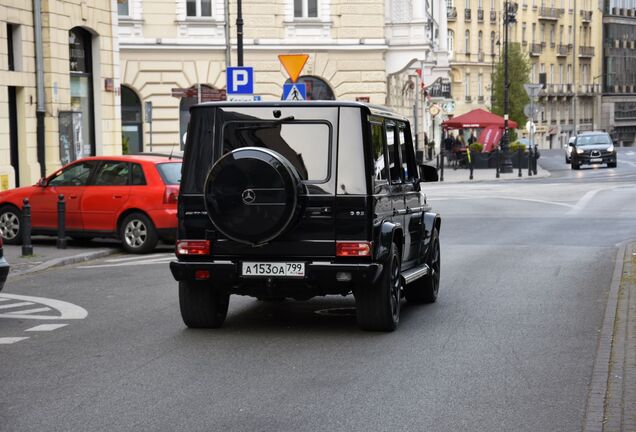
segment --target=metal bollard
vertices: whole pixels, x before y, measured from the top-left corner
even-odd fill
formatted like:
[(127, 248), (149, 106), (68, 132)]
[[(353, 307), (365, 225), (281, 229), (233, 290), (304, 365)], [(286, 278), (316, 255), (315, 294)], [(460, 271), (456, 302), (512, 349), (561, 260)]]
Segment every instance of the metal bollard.
[(22, 256), (33, 256), (33, 247), (31, 241), (31, 208), (28, 197), (23, 199), (22, 218)]
[(496, 152), (496, 178), (500, 178), (500, 152), (499, 147), (497, 147)]
[(57, 211), (58, 217), (58, 227), (57, 240), (56, 244), (58, 249), (67, 249), (67, 243), (65, 227), (65, 206), (64, 195), (60, 194), (58, 197)]
[(533, 163), (533, 167), (534, 175), (537, 175), (537, 167), (538, 153), (537, 148), (535, 145), (534, 154)]
[(533, 151), (532, 146), (529, 146), (528, 155), (528, 175), (529, 177), (532, 176), (533, 155)]
[(467, 151), (468, 160), (469, 164), (469, 168), (470, 172), (469, 176), (469, 180), (473, 180), (473, 164), (471, 152), (470, 148), (468, 148)]
[(439, 181), (442, 182), (444, 181), (444, 162), (445, 150), (442, 150), (441, 153), (440, 173)]
[(522, 177), (522, 165), (521, 167), (522, 159), (522, 149), (520, 145), (518, 148), (518, 177)]

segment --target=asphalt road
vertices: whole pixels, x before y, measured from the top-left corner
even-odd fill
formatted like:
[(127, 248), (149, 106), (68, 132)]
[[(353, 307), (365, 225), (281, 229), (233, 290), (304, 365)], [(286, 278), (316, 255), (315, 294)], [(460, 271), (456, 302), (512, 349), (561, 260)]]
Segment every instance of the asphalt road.
[[(600, 328), (618, 243), (636, 237), (636, 154), (622, 150), (617, 169), (598, 168), (569, 171), (560, 152), (543, 151), (541, 163), (553, 173), (549, 178), (469, 184), (434, 184), (426, 187), (429, 200), (442, 215), (442, 278), (439, 302), (419, 307), (404, 305), (401, 327), (391, 335), (359, 332), (351, 309), (335, 314), (315, 313), (329, 308), (353, 308), (353, 298), (332, 297), (302, 302), (269, 303), (233, 296), (225, 328), (213, 331), (187, 330), (180, 320), (176, 286), (168, 270), (169, 253), (139, 258), (124, 255), (11, 280), (0, 295), (0, 338), (27, 338), (0, 345), (0, 431), (146, 431), (547, 431), (581, 431)], [(14, 318), (8, 311), (46, 309)], [(67, 325), (38, 331), (36, 325)], [(70, 303), (47, 305), (46, 298)]]

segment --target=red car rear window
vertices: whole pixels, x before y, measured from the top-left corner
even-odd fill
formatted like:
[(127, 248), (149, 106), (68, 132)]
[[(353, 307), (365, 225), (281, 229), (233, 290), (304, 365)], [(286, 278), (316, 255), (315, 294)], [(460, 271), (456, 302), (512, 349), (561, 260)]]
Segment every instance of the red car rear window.
[(181, 172), (182, 162), (174, 162), (172, 163), (163, 163), (157, 164), (157, 167), (161, 176), (163, 180), (165, 185), (179, 185), (181, 180)]

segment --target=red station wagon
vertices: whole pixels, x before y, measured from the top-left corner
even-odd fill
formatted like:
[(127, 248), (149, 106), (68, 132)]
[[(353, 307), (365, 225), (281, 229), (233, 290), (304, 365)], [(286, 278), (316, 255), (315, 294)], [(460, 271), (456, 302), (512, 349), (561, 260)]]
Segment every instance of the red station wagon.
[(0, 233), (6, 244), (22, 244), (21, 213), (24, 198), (29, 198), (31, 208), (32, 234), (57, 235), (57, 206), (59, 194), (64, 194), (66, 206), (66, 233), (74, 239), (89, 239), (95, 237), (114, 237), (120, 239), (125, 250), (132, 253), (145, 253), (154, 249), (159, 239), (171, 240), (175, 239), (177, 222), (176, 214), (181, 172), (181, 158), (156, 155), (126, 155), (83, 158), (61, 168), (47, 178), (41, 179), (35, 186), (23, 187), (0, 193)]

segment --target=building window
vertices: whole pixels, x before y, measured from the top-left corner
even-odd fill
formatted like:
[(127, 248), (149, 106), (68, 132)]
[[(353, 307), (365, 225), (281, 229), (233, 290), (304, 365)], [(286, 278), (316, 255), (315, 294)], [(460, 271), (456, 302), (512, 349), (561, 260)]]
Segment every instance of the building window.
[(212, 17), (212, 0), (186, 0), (186, 13), (187, 17)]
[(471, 31), (467, 30), (465, 32), (465, 52), (468, 54), (470, 54), (470, 32)]
[(555, 44), (555, 26), (556, 25), (552, 24), (550, 30), (550, 41), (551, 45)]
[(492, 33), (491, 31), (490, 39), (491, 55), (495, 56), (496, 39), (496, 35), (494, 31)]
[[(297, 83), (304, 83), (306, 87), (306, 92), (307, 100), (334, 100), (336, 99), (332, 89), (323, 79), (317, 77), (311, 76), (299, 76)], [(286, 82), (288, 84), (292, 82), (288, 79)]]
[(122, 153), (125, 154), (137, 153), (143, 151), (143, 129), (141, 103), (139, 98), (131, 88), (121, 85), (121, 108), (122, 130)]
[(127, 17), (130, 16), (129, 4), (129, 0), (117, 0), (117, 3), (118, 15)]
[(564, 71), (564, 66), (565, 65), (561, 64), (559, 66), (559, 83), (561, 84), (565, 84), (564, 78), (565, 80)]
[(536, 23), (533, 23), (532, 26), (532, 37), (531, 42), (534, 44), (536, 41)]
[(483, 35), (482, 31), (479, 31), (478, 34), (478, 53), (481, 53), (483, 50)]
[(555, 69), (554, 64), (550, 64), (550, 83), (553, 84), (555, 83)]
[(454, 33), (452, 30), (448, 30), (448, 42), (447, 40), (448, 47), (448, 51), (451, 56), (454, 51)]
[(467, 100), (469, 100), (471, 96), (470, 89), (470, 75), (468, 72), (465, 76), (465, 96)]
[(534, 62), (531, 66), (531, 82), (533, 83), (537, 83), (536, 65)]
[(94, 116), (92, 64), (93, 55), (92, 50), (92, 37), (90, 33), (79, 27), (75, 27), (69, 31), (69, 59), (71, 102), (71, 110), (80, 117), (79, 126), (80, 130), (78, 135), (79, 139), (77, 157), (95, 155)]
[(478, 93), (478, 98), (482, 98), (483, 96), (483, 76), (480, 72), (480, 74), (478, 74), (478, 81), (477, 85)]
[(294, 18), (318, 18), (318, 7), (317, 0), (294, 0)]
[(522, 25), (522, 31), (521, 38), (523, 43), (525, 43), (527, 41), (526, 38), (526, 31), (527, 25), (526, 27), (526, 22), (523, 22)]

